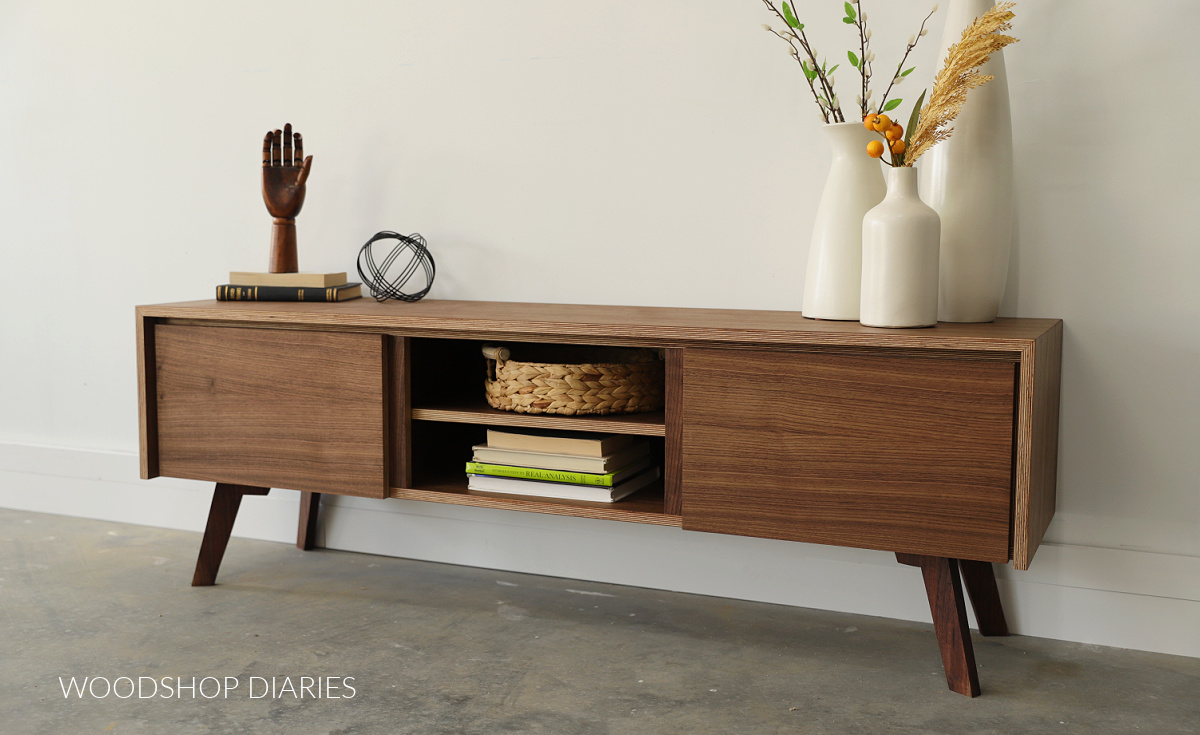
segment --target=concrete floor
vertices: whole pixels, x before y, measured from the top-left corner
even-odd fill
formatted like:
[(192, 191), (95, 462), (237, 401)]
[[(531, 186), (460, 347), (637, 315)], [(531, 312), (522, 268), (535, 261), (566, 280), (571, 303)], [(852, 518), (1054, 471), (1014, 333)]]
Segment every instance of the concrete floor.
[[(285, 544), (232, 540), (216, 588), (189, 588), (199, 534), (0, 510), (0, 733), (340, 733), (551, 733), (558, 735), (614, 733), (1122, 733), (1200, 733), (1200, 660), (1022, 637), (975, 640), (984, 696), (973, 701), (947, 691), (931, 626), (877, 618), (330, 551), (301, 552)], [(173, 697), (103, 697), (109, 680), (143, 677), (235, 677), (239, 686), (212, 699), (184, 690)], [(353, 677), (353, 698), (298, 698), (281, 689), (287, 676), (297, 688), (301, 677)], [(59, 678), (105, 677), (86, 696), (64, 698)], [(210, 679), (199, 691), (215, 695), (217, 683)], [(262, 696), (274, 676), (278, 696)], [(131, 688), (122, 680), (115, 691), (124, 696)]]

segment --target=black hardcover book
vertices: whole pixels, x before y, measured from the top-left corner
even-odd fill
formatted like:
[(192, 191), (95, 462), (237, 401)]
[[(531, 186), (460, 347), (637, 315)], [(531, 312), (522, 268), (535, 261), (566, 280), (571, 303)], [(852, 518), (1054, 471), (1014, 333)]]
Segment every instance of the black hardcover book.
[(361, 283), (348, 283), (341, 286), (331, 287), (250, 286), (228, 284), (216, 286), (216, 298), (220, 301), (282, 301), (305, 302), (336, 302), (361, 298)]

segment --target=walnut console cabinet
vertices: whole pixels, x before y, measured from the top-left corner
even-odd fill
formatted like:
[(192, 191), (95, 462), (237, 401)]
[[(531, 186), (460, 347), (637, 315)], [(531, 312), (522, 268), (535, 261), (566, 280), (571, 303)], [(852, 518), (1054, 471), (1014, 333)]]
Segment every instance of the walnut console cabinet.
[[(213, 584), (242, 498), (280, 488), (303, 491), (298, 546), (311, 549), (320, 493), (449, 503), (680, 527), (684, 530), (866, 548), (894, 553), (899, 562), (921, 568), (950, 689), (973, 696), (980, 690), (963, 599), (966, 589), (983, 635), (1007, 634), (991, 564), (1010, 562), (1026, 570), (1054, 513), (1062, 323), (1053, 319), (1000, 319), (995, 322), (897, 331), (802, 318), (800, 313), (424, 300), (413, 304), (360, 300), (334, 304), (201, 301), (137, 308), (142, 478), (166, 476), (215, 482), (216, 486), (193, 585)], [(665, 411), (625, 416), (581, 417), (511, 414), (490, 409), (483, 400), (482, 342), (617, 345), (659, 348), (665, 362)], [(593, 504), (468, 492), (463, 465), (490, 426), (562, 428), (648, 436), (663, 468), (662, 482), (615, 504)]]

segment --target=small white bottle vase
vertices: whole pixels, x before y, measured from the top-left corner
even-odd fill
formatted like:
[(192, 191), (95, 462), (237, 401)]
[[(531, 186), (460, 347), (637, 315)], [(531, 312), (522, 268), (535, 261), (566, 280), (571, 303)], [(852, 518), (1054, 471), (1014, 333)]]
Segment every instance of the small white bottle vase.
[(900, 328), (933, 326), (938, 321), (938, 292), (940, 221), (937, 213), (922, 201), (918, 193), (918, 174), (914, 167), (892, 167), (887, 174), (887, 194), (884, 200), (865, 215), (862, 226), (863, 254), (860, 322), (866, 326)]
[[(939, 320), (950, 322), (989, 322), (995, 319), (1005, 292), (1013, 231), (1013, 149), (1009, 94), (1003, 52), (998, 50), (979, 70), (996, 78), (971, 92), (953, 125), (953, 136), (930, 149), (921, 159), (920, 187), (924, 200), (940, 214), (942, 225)], [(942, 62), (950, 45), (960, 42), (963, 29), (993, 6), (994, 0), (951, 0), (938, 58)]]
[(879, 162), (866, 154), (866, 145), (876, 136), (866, 130), (861, 122), (831, 123), (823, 127), (832, 147), (833, 159), (814, 222), (803, 291), (802, 314), (807, 318), (852, 321), (859, 319), (862, 252), (862, 219), (865, 213), (881, 201), (887, 191)]

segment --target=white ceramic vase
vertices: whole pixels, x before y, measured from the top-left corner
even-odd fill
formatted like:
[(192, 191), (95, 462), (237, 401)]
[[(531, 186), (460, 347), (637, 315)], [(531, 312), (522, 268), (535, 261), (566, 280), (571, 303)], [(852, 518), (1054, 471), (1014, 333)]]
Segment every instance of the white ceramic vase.
[(918, 173), (913, 167), (893, 167), (887, 173), (887, 194), (884, 200), (865, 215), (862, 226), (863, 250), (860, 322), (866, 326), (900, 328), (933, 326), (938, 320), (939, 244), (941, 227), (938, 214), (921, 200), (918, 191)]
[(807, 318), (854, 321), (859, 318), (862, 253), (862, 219), (866, 212), (883, 200), (886, 188), (879, 162), (865, 154), (868, 142), (877, 137), (866, 130), (861, 122), (827, 124), (824, 129), (832, 148), (832, 163), (818, 208), (812, 234), (804, 285), (802, 313)]
[[(924, 200), (940, 214), (942, 224), (939, 320), (950, 322), (986, 322), (995, 320), (1005, 291), (1013, 231), (1013, 151), (1009, 96), (1003, 51), (994, 53), (980, 71), (995, 77), (992, 81), (971, 91), (961, 112), (953, 124), (953, 136), (930, 149), (921, 159), (920, 187)], [(963, 29), (993, 6), (993, 0), (951, 0), (938, 59), (944, 61), (948, 47), (960, 40)]]

